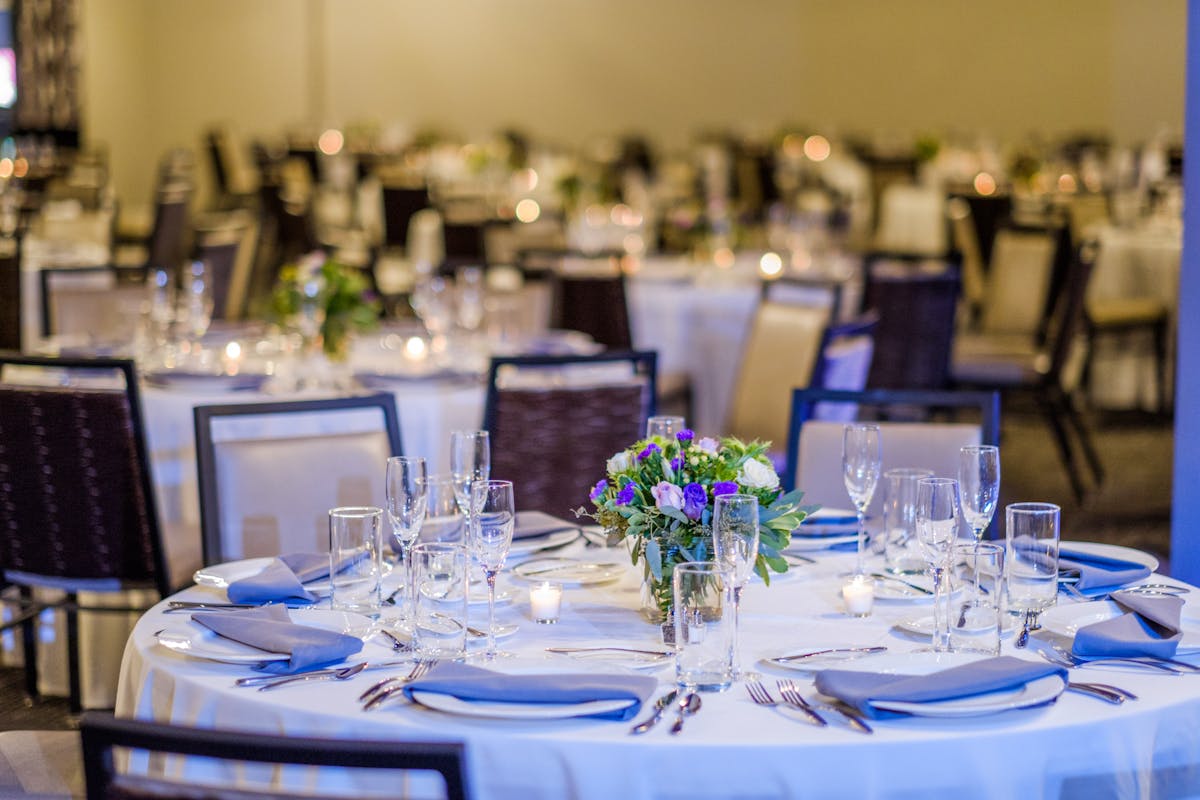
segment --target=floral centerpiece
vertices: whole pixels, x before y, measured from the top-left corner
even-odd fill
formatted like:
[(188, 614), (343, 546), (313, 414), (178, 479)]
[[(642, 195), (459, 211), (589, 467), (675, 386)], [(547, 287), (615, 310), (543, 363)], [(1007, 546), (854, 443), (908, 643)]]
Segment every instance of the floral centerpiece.
[(316, 252), (293, 264), (282, 267), (272, 297), (272, 310), (284, 324), (295, 327), (308, 342), (320, 341), (324, 353), (332, 360), (340, 361), (345, 359), (351, 332), (373, 329), (378, 323), (380, 308), (378, 300), (368, 289), (367, 281), (361, 272)]
[(791, 533), (811, 509), (799, 506), (802, 491), (782, 492), (778, 475), (766, 455), (768, 445), (760, 442), (744, 443), (736, 439), (696, 438), (692, 431), (684, 429), (671, 440), (656, 436), (641, 441), (608, 459), (606, 478), (596, 483), (589, 495), (596, 510), (590, 515), (619, 540), (633, 539), (631, 550), (633, 564), (643, 564), (643, 613), (653, 622), (669, 620), (672, 601), (672, 571), (678, 563), (712, 559), (712, 516), (715, 496), (742, 492), (759, 498), (760, 543), (754, 570), (769, 584), (769, 571), (786, 572), (789, 566), (781, 554), (790, 541)]

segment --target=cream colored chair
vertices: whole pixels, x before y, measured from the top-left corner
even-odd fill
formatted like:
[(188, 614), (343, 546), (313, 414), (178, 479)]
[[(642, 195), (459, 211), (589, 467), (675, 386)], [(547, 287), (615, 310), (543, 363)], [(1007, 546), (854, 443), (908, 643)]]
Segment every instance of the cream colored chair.
[(327, 510), (348, 505), (382, 506), (385, 501), (384, 478), (387, 457), (402, 454), (394, 396), (384, 393), (366, 396), (270, 403), (195, 407), (197, 458), (205, 565), (233, 559), (328, 550)]
[(890, 252), (938, 256), (946, 254), (948, 243), (945, 198), (941, 188), (902, 184), (891, 184), (884, 189), (880, 197), (880, 205), (873, 249)]

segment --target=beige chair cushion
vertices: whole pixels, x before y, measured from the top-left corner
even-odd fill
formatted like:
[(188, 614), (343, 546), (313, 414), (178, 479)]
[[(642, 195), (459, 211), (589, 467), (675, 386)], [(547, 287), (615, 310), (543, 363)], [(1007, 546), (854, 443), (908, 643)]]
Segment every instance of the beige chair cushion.
[(1167, 320), (1170, 312), (1165, 303), (1154, 297), (1123, 297), (1089, 300), (1086, 305), (1087, 319), (1093, 328), (1123, 327), (1156, 324)]
[(79, 733), (75, 731), (42, 731), (23, 730), (0, 732), (0, 798), (82, 798), (86, 795)]
[(1021, 333), (1033, 336), (1037, 331), (1043, 317), (1056, 250), (1056, 241), (1051, 233), (1001, 230), (995, 236), (982, 313), (981, 330), (987, 333)]
[[(923, 467), (933, 470), (936, 476), (957, 478), (959, 453), (962, 446), (981, 443), (980, 425), (972, 423), (924, 423), (880, 422), (883, 457), (881, 474), (888, 469), (900, 467)], [(844, 423), (812, 420), (801, 426), (798, 457), (796, 487), (805, 490), (804, 502), (830, 508), (847, 509), (852, 508), (843, 480), (841, 460)], [(867, 512), (878, 516), (882, 507), (882, 490), (877, 490)]]

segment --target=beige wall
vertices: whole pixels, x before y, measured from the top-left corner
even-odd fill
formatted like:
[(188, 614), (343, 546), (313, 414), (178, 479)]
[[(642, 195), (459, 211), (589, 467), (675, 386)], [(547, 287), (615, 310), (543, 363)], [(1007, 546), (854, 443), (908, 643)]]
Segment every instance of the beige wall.
[(511, 124), (564, 143), (635, 128), (675, 146), (705, 126), (767, 132), (785, 120), (837, 130), (985, 133), (1004, 141), (1029, 134), (1102, 129), (1132, 142), (1164, 128), (1177, 136), (1182, 130), (1185, 0), (1008, 0), (992, 2), (955, 0), (743, 0), (233, 0), (84, 0), (85, 137), (109, 144), (121, 197), (145, 201), (151, 186), (155, 160), (169, 146), (195, 144), (206, 126), (222, 121), (243, 135), (363, 121), (419, 127), (430, 123), (471, 136)]

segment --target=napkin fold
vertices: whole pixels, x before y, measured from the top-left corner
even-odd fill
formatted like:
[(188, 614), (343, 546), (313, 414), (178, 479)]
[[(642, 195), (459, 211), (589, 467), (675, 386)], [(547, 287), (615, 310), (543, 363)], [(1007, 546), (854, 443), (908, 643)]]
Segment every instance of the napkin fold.
[(1160, 658), (1173, 658), (1182, 637), (1180, 622), (1183, 599), (1175, 596), (1152, 596), (1118, 591), (1109, 598), (1125, 612), (1113, 618), (1081, 627), (1076, 633), (1072, 650), (1075, 655), (1082, 658), (1097, 657), (1129, 657), (1148, 656)]
[(586, 673), (562, 673), (510, 675), (459, 663), (442, 663), (432, 669), (422, 678), (408, 684), (403, 691), (411, 700), (413, 691), (432, 692), (452, 696), (465, 702), (495, 702), (519, 704), (567, 704), (606, 700), (629, 700), (629, 706), (606, 712), (578, 716), (625, 721), (635, 716), (657, 687), (657, 678), (640, 675)]
[(329, 576), (330, 560), (329, 554), (311, 553), (295, 553), (280, 555), (259, 573), (230, 583), (226, 590), (229, 601), (235, 603), (257, 604), (276, 602), (286, 602), (296, 604), (310, 604), (319, 598), (304, 587), (304, 583), (320, 579)]
[(1045, 676), (1056, 674), (1066, 680), (1067, 672), (1062, 667), (1006, 656), (1001, 656), (958, 666), (925, 675), (911, 675), (843, 670), (824, 670), (816, 674), (815, 686), (819, 692), (846, 702), (865, 715), (875, 718), (887, 718), (905, 715), (873, 707), (873, 703), (878, 701), (929, 702), (957, 699), (1017, 688)]
[(358, 638), (334, 631), (293, 623), (285, 607), (272, 605), (261, 608), (231, 611), (195, 612), (191, 619), (221, 636), (268, 653), (285, 654), (290, 657), (288, 661), (271, 661), (257, 668), (261, 671), (278, 674), (291, 674), (339, 662), (362, 649), (362, 641)]
[(1076, 589), (1085, 594), (1089, 593), (1102, 594), (1120, 586), (1145, 579), (1151, 575), (1151, 569), (1143, 564), (1132, 561), (1077, 551), (1067, 547), (1060, 547), (1058, 564), (1060, 576), (1078, 574), (1078, 580), (1075, 584)]
[(558, 518), (540, 511), (530, 510), (517, 512), (514, 527), (513, 539), (517, 540), (544, 536), (565, 530), (579, 530), (579, 524)]
[(856, 511), (844, 509), (830, 509), (822, 508), (807, 515), (798, 527), (792, 532), (793, 536), (804, 538), (812, 538), (842, 536), (857, 532), (858, 521)]

